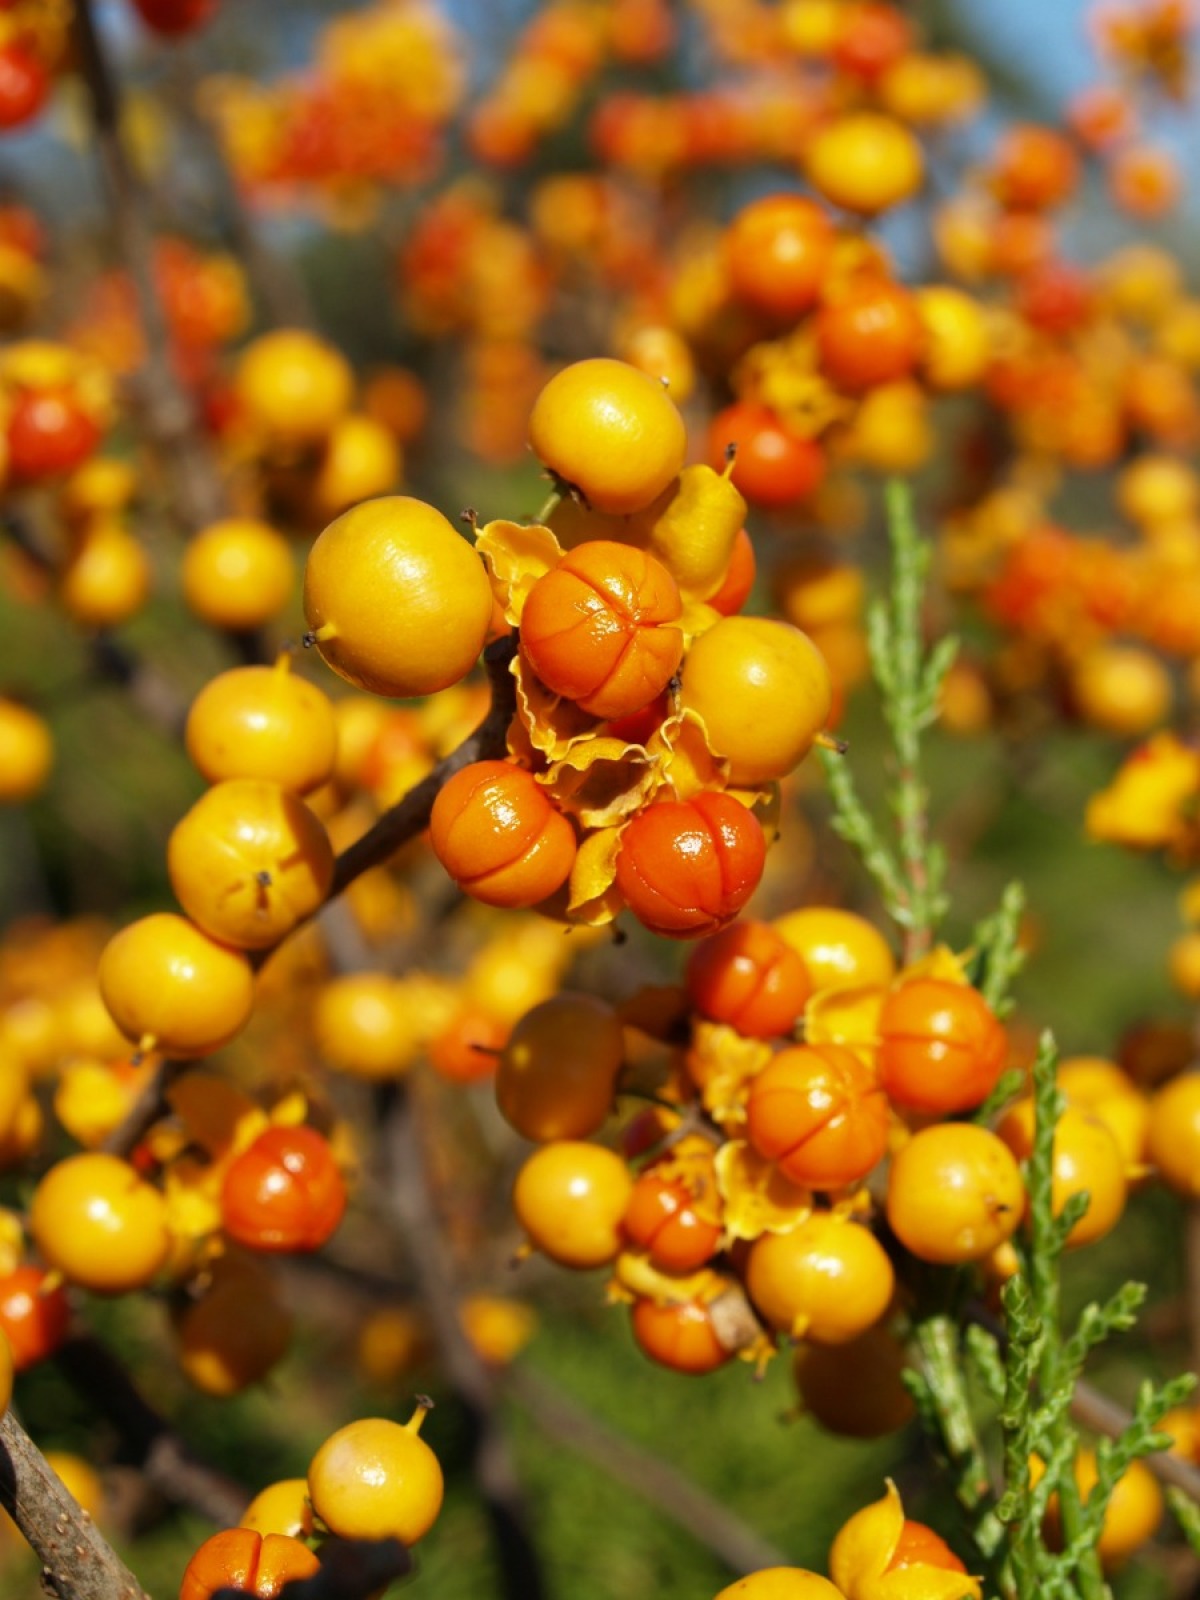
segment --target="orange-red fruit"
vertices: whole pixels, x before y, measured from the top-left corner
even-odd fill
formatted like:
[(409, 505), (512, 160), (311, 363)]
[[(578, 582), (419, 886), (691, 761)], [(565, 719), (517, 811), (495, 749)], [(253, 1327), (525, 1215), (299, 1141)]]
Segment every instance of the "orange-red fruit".
[(732, 1027), (745, 1037), (770, 1039), (791, 1032), (813, 988), (802, 958), (770, 924), (743, 919), (707, 938), (692, 951), (686, 968), (686, 983), (690, 1001), (704, 1016)]
[(635, 1339), (645, 1354), (660, 1364), (689, 1375), (700, 1375), (714, 1370), (730, 1360), (734, 1352), (721, 1343), (714, 1328), (709, 1308), (699, 1302), (659, 1303), (649, 1298), (639, 1298), (632, 1309), (632, 1326)]
[(603, 718), (621, 718), (644, 707), (664, 689), (679, 666), (684, 644), (682, 631), (673, 625), (683, 611), (678, 586), (664, 565), (645, 551), (613, 541), (599, 540), (579, 545), (533, 585), (522, 611), (521, 648), (537, 676), (553, 691), (577, 702), (583, 710)]
[(755, 816), (730, 795), (705, 791), (688, 802), (659, 802), (634, 817), (622, 835), (616, 870), (617, 888), (631, 911), (649, 930), (668, 936), (690, 938), (714, 932), (737, 914), (758, 885), (765, 861), (765, 836)]
[(233, 1160), (226, 1172), (221, 1198), (222, 1224), (227, 1235), (251, 1249), (275, 1252), (318, 1250), (336, 1230), (346, 1207), (346, 1187), (327, 1140), (315, 1128), (303, 1127), (268, 1127), (250, 1146)]
[(743, 208), (732, 221), (725, 240), (725, 254), (733, 292), (743, 302), (766, 315), (783, 320), (797, 317), (814, 305), (834, 252), (835, 231), (827, 214), (813, 201), (796, 194), (779, 194), (762, 197)]
[(934, 978), (916, 978), (891, 991), (884, 1002), (878, 1024), (880, 1040), (877, 1062), (880, 1083), (893, 1102), (911, 1110), (942, 1115), (969, 1110), (981, 1104), (997, 1083), (1007, 1058), (1007, 1038), (1004, 1028), (981, 995), (970, 986)]
[(720, 1222), (697, 1211), (694, 1197), (683, 1180), (662, 1178), (651, 1170), (641, 1175), (635, 1183), (623, 1220), (625, 1233), (633, 1244), (647, 1252), (655, 1265), (669, 1272), (685, 1273), (695, 1271), (712, 1257), (717, 1248), (721, 1232)]
[(1069, 138), (1054, 129), (1031, 124), (1017, 124), (1008, 129), (997, 153), (993, 182), (1002, 203), (1013, 208), (1036, 210), (1053, 207), (1063, 202), (1074, 191), (1079, 175), (1079, 162)]
[(570, 823), (554, 807), (531, 773), (502, 760), (472, 763), (453, 776), (439, 792), (432, 808), (430, 827), (431, 846), (444, 868), (466, 893), (487, 904), (513, 908), (533, 906), (559, 888), (570, 874), (576, 852), (576, 838)]
[(0, 1279), (0, 1331), (8, 1341), (15, 1371), (20, 1372), (53, 1354), (66, 1336), (70, 1318), (70, 1309), (65, 1289), (61, 1283), (49, 1286), (46, 1280), (50, 1276), (46, 1268), (24, 1263)]
[(199, 1547), (186, 1568), (178, 1600), (209, 1600), (212, 1595), (224, 1588), (238, 1589), (258, 1600), (273, 1600), (290, 1580), (305, 1578), (317, 1572), (320, 1564), (314, 1552), (298, 1539), (286, 1535), (270, 1533), (264, 1536), (251, 1529), (238, 1527), (214, 1534)]
[(827, 377), (841, 389), (854, 393), (906, 377), (915, 369), (923, 347), (924, 331), (915, 299), (909, 290), (883, 277), (866, 274), (826, 303), (816, 317), (815, 328), (820, 366)]
[(711, 424), (708, 439), (708, 459), (715, 469), (724, 465), (728, 445), (735, 444), (738, 450), (731, 478), (735, 486), (751, 504), (768, 509), (789, 507), (808, 497), (819, 485), (825, 474), (825, 457), (819, 445), (812, 439), (791, 431), (771, 408), (751, 401), (738, 401), (718, 413)]
[(827, 1044), (784, 1049), (752, 1080), (747, 1107), (747, 1132), (751, 1145), (767, 1160), (775, 1161), (788, 1180), (802, 1187), (839, 1188), (867, 1175), (887, 1151), (888, 1101), (869, 1067), (854, 1052), (842, 1046)]

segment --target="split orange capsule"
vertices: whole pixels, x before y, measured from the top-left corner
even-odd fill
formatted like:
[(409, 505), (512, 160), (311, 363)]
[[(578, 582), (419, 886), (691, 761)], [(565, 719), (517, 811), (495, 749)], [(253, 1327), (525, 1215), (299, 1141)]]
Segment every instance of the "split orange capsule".
[(776, 1161), (784, 1175), (798, 1187), (839, 1188), (866, 1176), (886, 1153), (888, 1129), (888, 1101), (869, 1067), (848, 1048), (832, 1044), (782, 1050), (753, 1080), (747, 1105), (747, 1134), (752, 1145), (765, 1159)]
[(578, 546), (533, 586), (522, 611), (522, 652), (542, 682), (595, 716), (618, 719), (642, 708), (662, 692), (678, 668), (683, 652), (683, 633), (674, 625), (683, 610), (678, 587), (664, 565), (645, 551), (613, 541), (596, 540)]
[(686, 986), (691, 1002), (704, 1016), (732, 1027), (743, 1036), (767, 1039), (790, 1033), (814, 988), (802, 958), (775, 929), (766, 923), (743, 919), (705, 940), (693, 950), (686, 968)]
[(668, 1272), (689, 1273), (704, 1265), (716, 1251), (721, 1235), (721, 1223), (698, 1208), (694, 1197), (682, 1181), (663, 1178), (651, 1171), (642, 1174), (635, 1182), (623, 1220), (624, 1231), (634, 1245), (647, 1251), (653, 1264)]
[(616, 884), (627, 906), (650, 931), (673, 937), (691, 938), (714, 932), (735, 916), (752, 894), (762, 875), (766, 846), (762, 828), (753, 814), (729, 795), (707, 791), (686, 802), (660, 802), (635, 816), (624, 831), (617, 861)]
[(531, 773), (502, 760), (475, 762), (454, 775), (439, 792), (432, 809), (429, 831), (433, 848), (444, 868), (466, 893), (487, 904), (513, 908), (534, 906), (561, 886), (570, 873), (576, 854), (576, 838), (570, 824), (554, 807)]
[(980, 994), (970, 986), (939, 979), (919, 978), (902, 985), (889, 994), (880, 1013), (878, 1067), (880, 1082), (893, 1102), (909, 1109), (941, 1115), (970, 1110), (983, 1102), (999, 1080), (1007, 1054), (1007, 1038), (1004, 1028)]
[(259, 1600), (273, 1600), (290, 1581), (311, 1576), (320, 1568), (315, 1554), (298, 1539), (278, 1534), (262, 1535), (249, 1528), (234, 1528), (214, 1534), (199, 1547), (185, 1571), (178, 1600), (205, 1600), (223, 1588), (239, 1589)]

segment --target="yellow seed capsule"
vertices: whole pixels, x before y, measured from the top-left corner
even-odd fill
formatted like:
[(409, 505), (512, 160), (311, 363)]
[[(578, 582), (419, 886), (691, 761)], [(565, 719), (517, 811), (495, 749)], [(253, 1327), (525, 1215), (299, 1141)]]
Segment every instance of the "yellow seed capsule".
[(732, 460), (722, 473), (703, 463), (688, 466), (682, 471), (652, 528), (649, 547), (675, 579), (686, 599), (706, 600), (717, 592), (727, 573), (738, 531), (745, 523), (747, 503), (731, 481)]

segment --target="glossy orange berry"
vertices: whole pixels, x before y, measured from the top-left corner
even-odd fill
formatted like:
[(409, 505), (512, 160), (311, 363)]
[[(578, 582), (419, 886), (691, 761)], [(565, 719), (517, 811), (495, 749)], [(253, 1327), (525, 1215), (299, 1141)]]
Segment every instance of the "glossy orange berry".
[(785, 1048), (753, 1078), (746, 1106), (748, 1139), (761, 1156), (776, 1163), (786, 1178), (801, 1188), (837, 1189), (866, 1176), (886, 1153), (889, 1121), (887, 1098), (870, 1068), (852, 1051), (836, 1044)]
[(184, 601), (196, 616), (213, 626), (226, 629), (255, 629), (274, 619), (287, 605), (295, 585), (295, 570), (291, 550), (286, 539), (267, 524), (248, 518), (231, 518), (213, 523), (198, 532), (186, 546), (181, 565), (181, 579)]
[(730, 1025), (745, 1037), (770, 1038), (791, 1033), (813, 988), (803, 961), (789, 943), (767, 923), (743, 919), (701, 941), (691, 952), (686, 966), (686, 986), (691, 1003), (706, 1017)]
[(1162, 1178), (1174, 1191), (1191, 1199), (1200, 1198), (1200, 1073), (1187, 1072), (1171, 1080), (1157, 1090), (1151, 1102), (1147, 1139), (1147, 1156)]
[(461, 681), (475, 664), (487, 638), (492, 619), (492, 590), (482, 562), (466, 539), (433, 507), (407, 496), (388, 496), (355, 506), (327, 526), (310, 549), (304, 578), (304, 609), (311, 634), (328, 666), (351, 683), (373, 693), (400, 698), (429, 694)]
[(941, 1115), (973, 1109), (986, 1099), (1003, 1071), (1008, 1049), (1005, 1030), (980, 993), (971, 986), (933, 978), (916, 978), (900, 985), (885, 997), (879, 1020), (878, 1074), (881, 1085), (896, 1104), (914, 1110)]
[(563, 1139), (584, 1139), (598, 1131), (612, 1110), (618, 1076), (624, 1060), (624, 1036), (620, 1021), (612, 1007), (592, 996), (564, 991), (532, 1008), (515, 1025), (502, 1051), (496, 1073), (496, 1100), (501, 1114), (522, 1137), (541, 1142)]
[(1032, 124), (1017, 124), (1006, 130), (995, 159), (992, 183), (1003, 204), (1017, 209), (1040, 210), (1057, 206), (1069, 197), (1076, 187), (1079, 176), (1079, 161), (1069, 139), (1057, 130)]
[(646, 1251), (654, 1264), (667, 1272), (686, 1273), (697, 1270), (716, 1253), (722, 1230), (720, 1220), (714, 1212), (715, 1196), (709, 1196), (708, 1212), (697, 1206), (696, 1198), (683, 1180), (663, 1178), (651, 1170), (641, 1174), (635, 1183), (623, 1219), (624, 1232), (635, 1246)]
[(311, 444), (324, 438), (350, 406), (354, 380), (345, 358), (328, 342), (302, 329), (279, 329), (254, 339), (242, 352), (234, 378), (235, 396), (246, 420), (272, 447)]
[[(1068, 1104), (1055, 1126), (1052, 1169), (1052, 1210), (1058, 1216), (1069, 1198), (1083, 1191), (1089, 1196), (1088, 1209), (1067, 1235), (1067, 1246), (1075, 1248), (1091, 1243), (1107, 1234), (1118, 1223), (1126, 1204), (1128, 1186), (1122, 1153), (1110, 1129), (1098, 1118)], [(1028, 1159), (1032, 1152), (1035, 1129), (1035, 1113), (1032, 1099), (1024, 1099), (1009, 1107), (996, 1131), (1018, 1159)]]
[(305, 795), (327, 781), (332, 773), (337, 749), (337, 735), (332, 702), (320, 689), (289, 669), (286, 655), (274, 666), (250, 666), (231, 669), (212, 678), (194, 699), (186, 722), (185, 741), (190, 758), (209, 783), (236, 778), (271, 780), (292, 792)]
[(29, 484), (72, 471), (90, 456), (100, 441), (101, 430), (94, 416), (71, 385), (22, 387), (17, 390), (8, 413), (7, 434), (9, 476), (15, 484)]
[(715, 1370), (732, 1359), (735, 1351), (723, 1345), (714, 1327), (708, 1306), (697, 1301), (659, 1303), (649, 1297), (638, 1297), (631, 1312), (633, 1336), (644, 1353), (659, 1364), (688, 1375), (701, 1375)]
[(222, 1226), (228, 1236), (249, 1249), (274, 1252), (315, 1251), (335, 1233), (346, 1207), (346, 1185), (327, 1139), (313, 1127), (300, 1127), (269, 1127), (230, 1163), (226, 1171), (221, 1194)]
[(749, 400), (736, 402), (720, 411), (710, 424), (707, 455), (714, 468), (724, 464), (729, 446), (737, 446), (732, 475), (733, 484), (751, 504), (768, 509), (784, 509), (805, 500), (818, 488), (825, 475), (826, 460), (820, 445), (814, 439), (790, 429), (778, 414), (765, 405)]
[(662, 383), (626, 363), (607, 358), (593, 358), (574, 363), (561, 371), (540, 390), (529, 419), (529, 442), (536, 456), (559, 478), (579, 491), (595, 511), (631, 515), (647, 506), (676, 478), (684, 463), (686, 440), (684, 422)]
[(532, 906), (548, 897), (566, 881), (574, 862), (577, 846), (574, 830), (530, 772), (503, 760), (470, 763), (447, 781), (435, 799), (429, 823), (432, 849), (451, 878), (467, 893), (484, 903), (512, 908)]
[(833, 63), (843, 72), (872, 84), (885, 72), (909, 53), (913, 39), (912, 24), (898, 8), (881, 0), (852, 0), (842, 11), (833, 50)]
[(325, 827), (301, 800), (275, 783), (254, 779), (233, 779), (211, 786), (174, 828), (168, 840), (167, 863), (172, 886), (185, 912), (210, 936), (243, 949), (265, 948), (275, 944), (322, 905), (333, 879), (334, 855)]
[(584, 1270), (608, 1264), (616, 1257), (623, 1245), (621, 1226), (634, 1182), (622, 1158), (603, 1147), (579, 1141), (559, 1140), (542, 1146), (526, 1159), (517, 1176), (513, 1192), (514, 1211), (532, 1246), (562, 1266)]
[(909, 376), (919, 361), (924, 341), (924, 330), (916, 301), (909, 290), (881, 276), (870, 274), (857, 278), (824, 303), (814, 322), (819, 361), (823, 372), (838, 387), (852, 394)]
[(894, 1273), (885, 1251), (865, 1225), (825, 1212), (816, 1212), (787, 1234), (764, 1233), (751, 1247), (746, 1266), (746, 1287), (759, 1312), (779, 1331), (819, 1343), (838, 1344), (857, 1337), (884, 1316), (894, 1290)]
[(788, 623), (767, 618), (735, 616), (722, 619), (695, 640), (684, 660), (680, 676), (680, 703), (702, 717), (712, 749), (730, 763), (730, 782), (746, 787), (784, 777), (801, 761), (828, 720), (833, 694), (829, 670), (818, 648), (806, 634)]
[(120, 1294), (146, 1286), (165, 1263), (171, 1243), (164, 1200), (160, 1192), (142, 1179), (128, 1162), (102, 1152), (87, 1152), (56, 1163), (38, 1183), (30, 1208), (30, 1231), (41, 1257), (70, 1282), (100, 1294)]
[(837, 907), (811, 906), (789, 911), (774, 921), (773, 926), (803, 959), (816, 993), (844, 987), (883, 986), (890, 983), (896, 971), (895, 958), (883, 935), (861, 915)]
[(349, 1539), (379, 1539), (391, 1537), (409, 1545), (416, 1543), (436, 1521), (444, 1494), (443, 1475), (435, 1453), (418, 1434), (430, 1404), (425, 1401), (406, 1424), (375, 1418), (359, 1419), (334, 1432), (319, 1448), (309, 1464), (308, 1483), (313, 1512), (335, 1536)]
[(0, 697), (0, 803), (22, 803), (34, 797), (44, 786), (53, 763), (54, 749), (52, 737), (44, 720), (31, 710), (11, 699)]
[(97, 975), (103, 1000), (120, 1031), (144, 1049), (156, 1048), (166, 1054), (189, 1057), (210, 1054), (234, 1038), (248, 1022), (254, 1003), (254, 977), (244, 954), (214, 940), (185, 918), (169, 913), (154, 913), (127, 926), (111, 938), (100, 957)]
[(741, 209), (731, 223), (724, 240), (725, 258), (734, 294), (746, 304), (768, 316), (785, 320), (797, 318), (815, 303), (832, 259), (836, 232), (828, 215), (815, 202), (796, 194), (774, 194), (759, 199)]
[(178, 1600), (209, 1600), (213, 1594), (225, 1588), (237, 1589), (259, 1600), (274, 1600), (289, 1581), (310, 1577), (319, 1569), (318, 1557), (300, 1539), (276, 1533), (261, 1534), (250, 1528), (239, 1527), (212, 1534), (197, 1550), (185, 1570)]
[(1014, 1233), (1024, 1213), (1025, 1193), (1018, 1164), (1007, 1144), (987, 1130), (970, 1124), (940, 1124), (922, 1130), (914, 1135), (892, 1159), (886, 1205), (888, 1223), (903, 1245), (921, 1259), (942, 1264), (960, 1264), (984, 1259)]
[(755, 816), (730, 795), (705, 791), (688, 802), (658, 802), (635, 816), (622, 833), (616, 869), (616, 884), (628, 908), (649, 930), (671, 937), (691, 938), (714, 932), (737, 914), (758, 885), (765, 861), (765, 836)]
[(808, 144), (805, 160), (808, 177), (822, 197), (856, 214), (871, 216), (909, 199), (920, 187), (925, 173), (921, 145), (911, 131), (893, 118), (876, 112), (862, 111), (839, 116), (819, 129)]
[(854, 1339), (832, 1347), (801, 1342), (795, 1353), (792, 1370), (804, 1409), (826, 1430), (852, 1438), (877, 1438), (899, 1430), (916, 1415), (912, 1398), (901, 1378), (906, 1365), (904, 1348), (883, 1322), (877, 1322)]
[(889, 1572), (917, 1565), (931, 1566), (947, 1571), (966, 1574), (966, 1566), (936, 1531), (924, 1523), (905, 1518), (897, 1544), (885, 1570)]
[(578, 545), (531, 587), (521, 617), (521, 649), (536, 674), (551, 690), (577, 702), (583, 710), (602, 718), (624, 717), (642, 708), (662, 692), (676, 671), (683, 653), (683, 632), (675, 625), (683, 608), (677, 584), (659, 560), (642, 550), (603, 539)]
[(24, 1262), (0, 1279), (0, 1328), (7, 1340), (15, 1370), (20, 1372), (53, 1354), (66, 1337), (70, 1320), (70, 1306), (62, 1283), (48, 1284), (49, 1273), (46, 1268)]

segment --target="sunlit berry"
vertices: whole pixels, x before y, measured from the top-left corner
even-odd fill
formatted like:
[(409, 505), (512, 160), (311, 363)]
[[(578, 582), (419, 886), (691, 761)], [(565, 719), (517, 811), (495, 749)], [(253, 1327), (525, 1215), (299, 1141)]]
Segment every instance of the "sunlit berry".
[(314, 1128), (302, 1127), (269, 1127), (231, 1162), (225, 1173), (221, 1194), (222, 1227), (231, 1238), (250, 1249), (274, 1252), (317, 1251), (335, 1232), (346, 1207), (346, 1186), (327, 1139)]
[(144, 1181), (126, 1161), (98, 1151), (71, 1156), (51, 1167), (35, 1189), (30, 1209), (30, 1230), (41, 1256), (70, 1282), (100, 1294), (119, 1294), (146, 1286), (165, 1263), (170, 1245), (165, 1203), (160, 1192)]
[(524, 769), (499, 759), (472, 763), (451, 777), (438, 793), (430, 818), (430, 838), (435, 853), (450, 876), (471, 896), (493, 906), (524, 907), (535, 905), (558, 889), (568, 877), (576, 855), (576, 837), (569, 821), (555, 809), (545, 789)]
[(787, 1048), (775, 1056), (752, 1080), (746, 1106), (747, 1135), (752, 1146), (767, 1160), (775, 1161), (786, 1178), (797, 1186), (824, 1189), (840, 1188), (868, 1175), (886, 1152), (889, 1122), (887, 1097), (872, 1071), (855, 1052), (835, 1044)]
[(816, 1212), (787, 1233), (765, 1233), (753, 1244), (746, 1264), (746, 1285), (752, 1300), (769, 1323), (780, 1331), (820, 1343), (837, 1344), (857, 1337), (882, 1317), (891, 1300), (895, 1278), (889, 1259), (871, 1231), (860, 1223), (825, 1212)]
[(581, 1271), (612, 1262), (624, 1244), (621, 1225), (634, 1182), (624, 1161), (609, 1149), (579, 1141), (559, 1140), (544, 1145), (527, 1158), (518, 1173), (513, 1190), (513, 1209), (532, 1246), (560, 1265)]
[(670, 937), (692, 938), (713, 932), (733, 918), (750, 897), (762, 876), (766, 847), (762, 828), (752, 813), (730, 796), (716, 792), (703, 792), (688, 802), (660, 801), (634, 816), (622, 833), (616, 869), (616, 884), (627, 906), (648, 929)]
[(308, 1467), (308, 1485), (313, 1511), (333, 1534), (343, 1539), (397, 1539), (408, 1546), (419, 1541), (436, 1521), (444, 1495), (443, 1475), (436, 1456), (419, 1434), (428, 1403), (421, 1405), (407, 1424), (373, 1418), (357, 1420), (336, 1431), (319, 1447)]

